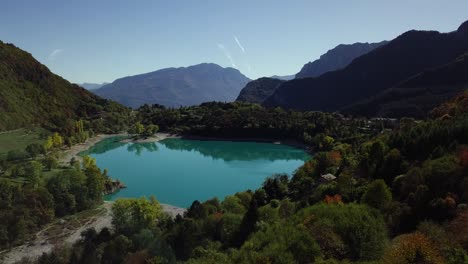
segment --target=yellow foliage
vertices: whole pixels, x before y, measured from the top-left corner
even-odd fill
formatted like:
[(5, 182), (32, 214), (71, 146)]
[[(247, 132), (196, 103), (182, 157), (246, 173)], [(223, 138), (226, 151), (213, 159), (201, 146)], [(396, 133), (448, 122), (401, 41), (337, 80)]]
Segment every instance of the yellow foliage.
[(422, 233), (418, 232), (414, 232), (414, 233), (402, 235), (397, 237), (393, 242), (393, 243), (385, 253), (383, 259), (385, 264), (410, 264), (414, 263), (437, 264), (444, 264), (444, 259), (442, 258), (440, 253), (431, 240)]

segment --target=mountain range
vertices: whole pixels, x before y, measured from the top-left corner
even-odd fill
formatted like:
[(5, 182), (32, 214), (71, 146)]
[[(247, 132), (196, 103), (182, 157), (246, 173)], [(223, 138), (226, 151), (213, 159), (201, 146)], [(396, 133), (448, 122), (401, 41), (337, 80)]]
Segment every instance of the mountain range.
[[(299, 73), (295, 75), (281, 76), (275, 75), (269, 78), (265, 77), (254, 80), (247, 84), (247, 86), (243, 88), (237, 100), (242, 101), (256, 103), (261, 103), (274, 93), (275, 90), (285, 81), (289, 81), (296, 78), (316, 77), (330, 71), (334, 71), (342, 68), (348, 65), (352, 60), (377, 48), (387, 43), (386, 40), (378, 43), (365, 43), (341, 44), (322, 55), (317, 60), (308, 63), (303, 66)], [(275, 79), (281, 80), (281, 82), (272, 80)]]
[[(384, 45), (355, 59), (346, 67), (337, 71), (329, 72), (315, 78), (309, 78), (297, 79), (285, 82), (279, 86), (271, 96), (264, 101), (264, 105), (272, 107), (280, 106), (286, 108), (306, 110), (335, 111), (345, 109), (361, 101), (368, 100), (391, 88), (398, 87), (402, 89), (408, 89), (407, 85), (401, 85), (404, 81), (414, 78), (419, 74), (451, 63), (468, 51), (468, 20), (456, 30), (448, 33), (440, 33), (436, 31), (422, 31), (410, 30)], [(435, 98), (430, 98), (432, 105), (442, 102)], [(375, 115), (375, 113), (365, 111), (365, 115)]]
[(114, 100), (124, 105), (135, 108), (145, 104), (158, 104), (170, 107), (176, 107), (194, 105), (210, 101), (234, 101), (238, 95), (240, 91), (250, 80), (236, 69), (228, 67), (224, 68), (218, 65), (211, 63), (204, 63), (193, 66), (176, 68), (168, 68), (148, 73), (131, 76), (118, 79), (113, 82), (93, 91), (93, 92), (102, 97)]

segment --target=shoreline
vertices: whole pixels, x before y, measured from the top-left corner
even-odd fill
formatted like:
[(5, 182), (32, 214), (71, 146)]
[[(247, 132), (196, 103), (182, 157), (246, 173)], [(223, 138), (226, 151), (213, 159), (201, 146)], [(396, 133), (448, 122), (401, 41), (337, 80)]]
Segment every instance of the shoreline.
[(182, 135), (178, 138), (190, 140), (211, 141), (220, 141), (243, 142), (249, 142), (266, 143), (286, 145), (297, 148), (305, 150), (305, 151), (310, 154), (312, 149), (305, 144), (293, 139), (276, 140), (269, 138), (246, 138), (224, 137), (211, 137), (207, 136), (187, 135)]
[(293, 139), (289, 139), (277, 140), (269, 138), (258, 138), (254, 137), (250, 138), (223, 137), (215, 137), (205, 136), (176, 134), (166, 133), (156, 133), (155, 136), (139, 139), (134, 139), (130, 138), (122, 140), (119, 142), (130, 143), (148, 143), (157, 142), (165, 139), (174, 138), (190, 140), (209, 141), (219, 141), (242, 142), (249, 142), (266, 143), (286, 145), (296, 148), (303, 149), (309, 154), (313, 153), (312, 152), (311, 148), (305, 144)]
[(82, 157), (78, 154), (89, 149), (101, 141), (108, 138), (120, 136), (127, 136), (129, 135), (125, 133), (121, 133), (119, 134), (99, 134), (92, 137), (88, 139), (83, 143), (76, 144), (72, 146), (71, 147), (71, 148), (60, 151), (59, 156), (60, 154), (59, 160), (59, 164), (69, 164), (73, 157), (74, 159), (81, 161)]
[[(164, 133), (157, 133), (154, 135), (149, 137), (143, 138), (127, 138), (120, 141), (120, 142), (127, 143), (151, 143), (160, 141), (165, 139), (172, 138), (180, 138), (182, 137), (176, 134)], [(128, 135), (131, 136), (133, 135)]]

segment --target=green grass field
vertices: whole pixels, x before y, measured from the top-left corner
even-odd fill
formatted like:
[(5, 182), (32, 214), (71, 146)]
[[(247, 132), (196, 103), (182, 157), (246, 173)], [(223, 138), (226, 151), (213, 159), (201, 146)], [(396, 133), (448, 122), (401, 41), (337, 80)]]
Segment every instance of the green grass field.
[(0, 132), (0, 159), (5, 158), (8, 152), (12, 150), (25, 150), (26, 146), (32, 143), (44, 143), (46, 139), (41, 138), (41, 134), (50, 134), (47, 130), (40, 128), (35, 128), (33, 129), (20, 129), (9, 131), (4, 132)]

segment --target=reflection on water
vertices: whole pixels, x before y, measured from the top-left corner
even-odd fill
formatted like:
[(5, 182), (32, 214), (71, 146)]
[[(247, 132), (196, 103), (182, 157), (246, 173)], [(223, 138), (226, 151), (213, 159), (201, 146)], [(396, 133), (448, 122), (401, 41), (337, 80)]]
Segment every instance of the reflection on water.
[[(217, 141), (197, 140), (171, 139), (167, 139), (160, 142), (163, 145), (169, 149), (173, 150), (190, 151), (196, 151), (204, 156), (216, 159), (221, 159), (225, 161), (245, 160), (250, 161), (259, 159), (272, 161), (281, 159), (282, 160), (307, 160), (309, 156), (302, 149), (292, 149), (291, 147), (283, 145), (277, 145), (270, 143), (244, 142)], [(281, 149), (288, 150), (286, 151), (281, 151)]]
[(127, 149), (129, 152), (133, 152), (137, 155), (140, 156), (144, 149), (145, 150), (151, 152), (157, 151), (158, 149), (158, 147), (156, 143), (154, 142), (151, 142), (147, 143), (133, 143), (128, 145)]
[(81, 157), (82, 156), (93, 154), (101, 154), (120, 147), (126, 144), (127, 143), (121, 142), (122, 140), (128, 138), (124, 136), (117, 136), (115, 137), (107, 138), (102, 140), (87, 150), (80, 153)]
[(249, 189), (253, 190), (260, 187), (265, 178), (276, 173), (286, 173), (290, 175), (310, 157), (303, 150), (284, 145), (279, 145), (267, 143), (217, 141), (205, 141), (178, 139), (167, 139), (159, 142), (149, 143), (122, 143), (119, 139), (113, 138), (102, 141), (86, 152), (82, 153), (96, 158), (97, 165), (102, 169), (107, 168), (110, 176), (125, 183), (127, 188), (106, 198), (111, 200), (121, 197), (137, 197), (155, 195), (160, 202), (188, 208), (195, 199), (201, 201), (216, 197), (222, 199), (227, 195)]

